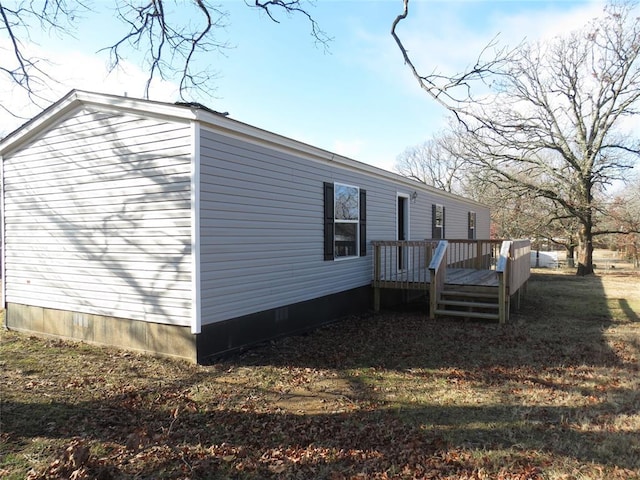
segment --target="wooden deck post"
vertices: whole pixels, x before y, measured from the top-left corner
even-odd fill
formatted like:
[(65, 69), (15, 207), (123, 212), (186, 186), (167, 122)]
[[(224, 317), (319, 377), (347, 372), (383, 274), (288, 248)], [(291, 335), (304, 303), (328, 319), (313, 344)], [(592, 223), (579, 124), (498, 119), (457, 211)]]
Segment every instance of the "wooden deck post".
[(515, 293), (514, 298), (514, 307), (517, 311), (518, 310), (520, 309), (521, 301), (522, 288), (521, 288)]
[(500, 253), (496, 266), (496, 272), (498, 276), (499, 284), (498, 290), (499, 312), (499, 323), (503, 324), (507, 322), (509, 317), (509, 297), (511, 293), (509, 287), (509, 280), (510, 258), (512, 245), (512, 241), (504, 241), (501, 246)]
[(429, 295), (429, 317), (431, 320), (435, 319), (438, 300), (437, 295), (436, 276), (434, 271), (432, 269), (430, 272)]
[(374, 266), (374, 281), (377, 281), (376, 282), (381, 280), (381, 246), (375, 243), (374, 248), (374, 257), (375, 261)]
[(374, 312), (377, 313), (380, 311), (380, 288), (378, 287), (374, 287), (374, 293), (373, 291), (374, 297), (373, 296), (374, 305)]

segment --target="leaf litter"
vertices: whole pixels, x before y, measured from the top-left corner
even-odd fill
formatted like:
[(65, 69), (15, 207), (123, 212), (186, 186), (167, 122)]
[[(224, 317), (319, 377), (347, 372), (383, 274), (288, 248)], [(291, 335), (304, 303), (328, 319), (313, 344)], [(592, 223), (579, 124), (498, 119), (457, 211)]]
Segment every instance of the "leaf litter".
[[(608, 316), (593, 317), (581, 303), (581, 295), (600, 295), (606, 307), (609, 298), (629, 298), (640, 289), (640, 278), (618, 282), (615, 276), (579, 279), (536, 275), (531, 280), (525, 306), (510, 325), (427, 319), (421, 307), (349, 318), (306, 335), (282, 339), (205, 366), (7, 332), (2, 333), (2, 427), (0, 437), (0, 477), (36, 480), (65, 478), (82, 479), (314, 478), (335, 479), (640, 479), (640, 382), (638, 376), (639, 326), (612, 307)], [(615, 294), (606, 291), (609, 278), (615, 286)]]

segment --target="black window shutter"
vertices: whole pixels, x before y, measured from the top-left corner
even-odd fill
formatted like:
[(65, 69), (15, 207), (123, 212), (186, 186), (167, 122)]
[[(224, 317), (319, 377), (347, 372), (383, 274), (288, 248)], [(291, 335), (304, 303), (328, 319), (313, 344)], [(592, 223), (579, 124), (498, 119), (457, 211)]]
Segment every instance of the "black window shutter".
[(360, 240), (359, 251), (360, 249), (360, 256), (366, 256), (367, 252), (366, 229), (366, 190), (360, 188), (360, 202), (359, 206), (360, 208), (359, 215), (360, 227), (359, 225), (360, 230), (359, 234)]
[(443, 205), (442, 208), (442, 224), (441, 239), (445, 239), (447, 237), (445, 236), (446, 220), (445, 208)]
[(324, 260), (334, 260), (334, 183), (324, 182)]
[(474, 234), (474, 229), (471, 228), (473, 212), (468, 212), (468, 239), (473, 240)]
[(434, 204), (432, 204), (432, 233), (431, 238), (434, 239), (438, 239), (438, 233), (436, 227), (436, 212), (437, 206)]

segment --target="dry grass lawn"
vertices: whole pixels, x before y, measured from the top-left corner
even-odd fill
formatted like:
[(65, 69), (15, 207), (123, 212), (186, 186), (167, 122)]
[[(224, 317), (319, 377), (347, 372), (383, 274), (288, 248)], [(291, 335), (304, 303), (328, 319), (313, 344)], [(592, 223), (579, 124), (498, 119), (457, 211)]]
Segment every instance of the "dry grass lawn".
[(509, 325), (427, 319), (420, 307), (349, 319), (304, 336), (283, 339), (205, 367), (114, 350), (2, 332), (0, 386), (1, 390), (0, 477), (19, 479), (85, 478), (114, 479), (172, 478), (398, 479), (640, 479), (640, 274), (616, 273), (580, 278), (552, 271), (533, 275), (524, 306)]

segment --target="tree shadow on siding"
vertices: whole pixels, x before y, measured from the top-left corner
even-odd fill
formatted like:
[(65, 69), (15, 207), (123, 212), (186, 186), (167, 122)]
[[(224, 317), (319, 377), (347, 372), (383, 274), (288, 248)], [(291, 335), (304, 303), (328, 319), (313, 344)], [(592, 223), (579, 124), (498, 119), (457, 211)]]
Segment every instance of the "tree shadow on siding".
[[(64, 124), (30, 147), (39, 150), (38, 159), (47, 161), (49, 170), (32, 170), (27, 160), (15, 175), (23, 179), (24, 190), (7, 189), (7, 195), (21, 201), (21, 209), (10, 209), (7, 216), (8, 254), (13, 249), (31, 264), (17, 269), (16, 285), (26, 278), (23, 287), (36, 304), (64, 310), (168, 323), (189, 324), (191, 307), (190, 280), (191, 233), (190, 228), (190, 140), (188, 126), (153, 120), (97, 113), (94, 118), (80, 124)], [(126, 334), (141, 337), (134, 340), (136, 345), (161, 344), (162, 338), (153, 338), (154, 331), (132, 328)], [(23, 238), (24, 244), (16, 245), (11, 238)], [(13, 301), (10, 288), (7, 301)], [(41, 244), (31, 240), (45, 238)]]

